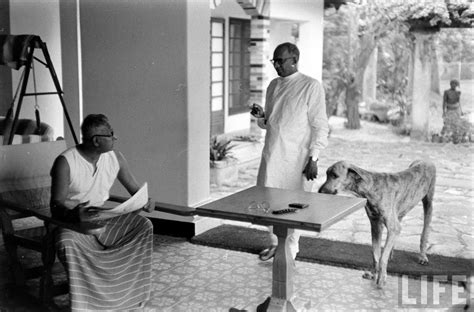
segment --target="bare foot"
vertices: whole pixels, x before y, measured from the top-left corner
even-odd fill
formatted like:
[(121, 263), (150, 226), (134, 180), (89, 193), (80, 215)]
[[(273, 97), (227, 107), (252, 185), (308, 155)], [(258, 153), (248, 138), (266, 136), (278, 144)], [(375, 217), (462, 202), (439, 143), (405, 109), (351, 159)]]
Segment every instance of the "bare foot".
[(362, 276), (363, 279), (373, 280), (374, 279), (374, 275), (370, 272), (366, 271)]
[(424, 255), (420, 254), (418, 258), (418, 263), (422, 265), (428, 265), (429, 261), (426, 255)]

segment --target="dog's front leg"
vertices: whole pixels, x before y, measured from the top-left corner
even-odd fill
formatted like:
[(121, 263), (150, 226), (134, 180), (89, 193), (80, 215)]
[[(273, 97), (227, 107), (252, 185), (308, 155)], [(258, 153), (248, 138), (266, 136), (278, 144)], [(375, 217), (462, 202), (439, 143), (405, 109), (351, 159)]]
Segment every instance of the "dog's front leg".
[(391, 254), (394, 247), (395, 242), (401, 231), (401, 226), (397, 218), (393, 218), (386, 224), (387, 228), (387, 237), (385, 245), (380, 259), (378, 277), (377, 275), (376, 283), (379, 288), (381, 288), (385, 285), (386, 281), (387, 273), (387, 265)]
[(378, 276), (379, 266), (379, 261), (381, 254), (381, 246), (383, 229), (383, 225), (380, 219), (376, 218), (369, 218), (371, 225), (372, 249), (372, 253), (373, 259), (372, 268), (371, 272), (364, 272), (363, 277), (365, 279), (373, 279)]
[(420, 246), (420, 253), (418, 262), (423, 265), (428, 265), (429, 261), (426, 254), (428, 243), (430, 231), (430, 225), (432, 218), (432, 211), (433, 207), (432, 204), (433, 194), (427, 194), (422, 200), (423, 204), (424, 216), (424, 221), (423, 230), (421, 235)]

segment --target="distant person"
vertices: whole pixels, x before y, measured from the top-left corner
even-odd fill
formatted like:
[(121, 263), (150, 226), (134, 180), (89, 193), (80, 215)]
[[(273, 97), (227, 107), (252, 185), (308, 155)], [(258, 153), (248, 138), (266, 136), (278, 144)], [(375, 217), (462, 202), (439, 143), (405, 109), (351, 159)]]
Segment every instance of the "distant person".
[(455, 117), (460, 118), (463, 114), (460, 103), (460, 98), (461, 92), (456, 89), (459, 87), (459, 81), (454, 79), (450, 81), (450, 89), (444, 91), (443, 100), (443, 118), (448, 117)]
[[(257, 180), (257, 185), (292, 190), (301, 190), (312, 191), (313, 180), (317, 178), (318, 170), (318, 159), (320, 151), (327, 146), (329, 129), (327, 120), (324, 89), (319, 81), (298, 72), (299, 50), (293, 43), (282, 43), (276, 47), (271, 61), (279, 77), (271, 81), (267, 89), (265, 109), (255, 103), (250, 113), (257, 118), (257, 124), (262, 128), (267, 130)], [(271, 234), (272, 245), (260, 253), (259, 258), (264, 261), (274, 257), (278, 241), (276, 235)], [(294, 259), (299, 250), (299, 232), (295, 230), (293, 235), (288, 238), (290, 251)]]
[[(105, 232), (95, 235), (86, 235), (64, 228), (60, 228), (57, 239), (58, 257), (64, 265), (68, 274), (71, 311), (86, 311), (104, 310), (115, 311), (132, 310), (144, 305), (150, 299), (151, 287), (151, 266), (153, 242), (153, 227), (151, 221), (135, 212), (124, 214), (107, 219), (97, 219), (101, 213), (90, 211), (90, 207), (102, 206), (109, 197), (109, 191), (117, 178), (130, 194), (135, 194), (139, 189), (139, 185), (132, 174), (124, 157), (120, 152), (114, 150), (114, 143), (117, 139), (107, 117), (101, 114), (87, 116), (81, 125), (82, 143), (70, 148), (57, 157), (52, 168), (51, 212), (54, 217), (67, 222), (78, 222), (91, 219), (105, 226)], [(151, 209), (150, 201), (145, 208)]]

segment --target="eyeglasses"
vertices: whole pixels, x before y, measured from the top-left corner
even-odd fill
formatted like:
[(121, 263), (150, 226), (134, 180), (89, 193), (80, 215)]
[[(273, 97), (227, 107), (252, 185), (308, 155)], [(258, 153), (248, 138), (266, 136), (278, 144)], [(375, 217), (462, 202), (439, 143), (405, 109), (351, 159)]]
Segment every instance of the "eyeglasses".
[(92, 135), (90, 139), (94, 138), (95, 137), (105, 137), (110, 138), (117, 139), (114, 135), (114, 131), (111, 131), (111, 133), (106, 135), (107, 134), (98, 134)]
[(273, 65), (277, 64), (281, 66), (286, 60), (293, 58), (294, 57), (289, 57), (285, 58), (278, 58), (270, 60), (270, 61)]
[(271, 209), (270, 208), (270, 204), (266, 201), (259, 202), (253, 201), (252, 200), (247, 208), (249, 212), (256, 211), (262, 210), (265, 213), (269, 213)]

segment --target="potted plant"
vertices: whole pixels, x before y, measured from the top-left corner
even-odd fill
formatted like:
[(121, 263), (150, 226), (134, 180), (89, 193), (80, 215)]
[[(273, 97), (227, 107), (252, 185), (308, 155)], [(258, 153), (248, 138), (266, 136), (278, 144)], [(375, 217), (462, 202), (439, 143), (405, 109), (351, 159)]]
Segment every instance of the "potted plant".
[(215, 184), (219, 186), (224, 185), (231, 185), (235, 183), (238, 179), (238, 175), (237, 160), (233, 156), (231, 151), (234, 146), (235, 145), (231, 145), (231, 140), (225, 138), (220, 140), (215, 136), (210, 139), (210, 183)]

